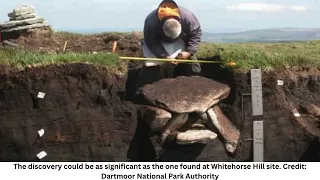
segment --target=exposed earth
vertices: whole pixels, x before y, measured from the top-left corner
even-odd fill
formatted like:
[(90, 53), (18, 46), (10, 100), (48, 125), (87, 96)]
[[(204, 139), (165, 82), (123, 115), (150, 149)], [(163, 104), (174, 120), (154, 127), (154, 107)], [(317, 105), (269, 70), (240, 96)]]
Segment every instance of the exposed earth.
[(28, 49), (50, 52), (62, 52), (65, 42), (68, 41), (66, 51), (79, 52), (96, 52), (101, 51), (108, 52), (112, 52), (113, 41), (117, 41), (117, 53), (118, 53), (124, 56), (142, 56), (141, 52), (140, 41), (142, 39), (142, 35), (137, 32), (132, 32), (131, 34), (125, 35), (118, 33), (111, 33), (92, 35), (86, 35), (67, 33), (54, 33), (51, 29), (45, 28), (34, 30), (31, 32), (24, 32), (23, 34), (17, 33), (3, 33), (3, 40), (15, 38), (16, 43), (23, 46)]
[[(63, 51), (64, 45), (67, 41), (66, 51), (73, 52), (85, 52), (89, 53), (98, 52), (112, 52), (113, 42), (117, 40), (117, 48), (116, 53), (122, 56), (133, 56), (138, 57), (142, 56), (141, 45), (142, 34), (137, 32), (132, 32), (131, 34), (111, 33), (92, 35), (83, 35), (68, 33), (61, 34), (55, 33), (49, 28), (42, 28), (31, 31), (33, 32), (25, 32), (21, 34), (12, 32), (10, 33), (3, 33), (3, 40), (7, 40), (11, 39), (15, 43), (20, 45), (27, 49), (34, 50), (41, 52), (52, 53), (58, 53)], [(139, 66), (142, 62), (135, 62), (131, 61), (129, 65), (130, 67), (134, 67)]]
[[(23, 71), (15, 71), (2, 66), (0, 76), (0, 161), (37, 161), (36, 154), (43, 150), (48, 154), (43, 161), (252, 161), (252, 129), (251, 102), (250, 97), (244, 97), (243, 108), (241, 100), (242, 94), (251, 93), (250, 75), (236, 70), (232, 71), (213, 64), (202, 65), (204, 76), (226, 84), (231, 87), (231, 94), (221, 105), (222, 110), (241, 131), (240, 143), (234, 155), (227, 154), (222, 143), (217, 139), (205, 145), (184, 146), (171, 144), (162, 151), (153, 135), (140, 117), (140, 106), (129, 101), (137, 89), (136, 79), (139, 69), (132, 68), (138, 64), (129, 63), (128, 74), (119, 74), (107, 68), (84, 64), (52, 65), (44, 67), (27, 68)], [(320, 73), (318, 69), (295, 68), (291, 69), (280, 69), (276, 71), (263, 73), (263, 87), (265, 139), (265, 161), (320, 161)], [(112, 34), (85, 36), (60, 36), (45, 30), (30, 34), (26, 34), (13, 41), (29, 49), (48, 52), (61, 52), (65, 42), (68, 41), (67, 50), (78, 52), (93, 52), (104, 51), (111, 52), (113, 40), (118, 40), (118, 53), (123, 56), (141, 56), (140, 41), (141, 37), (137, 32), (127, 36)], [(45, 133), (41, 138), (37, 138), (39, 129), (44, 129)], [(37, 98), (38, 92), (46, 93), (44, 99)], [(279, 79), (284, 81), (283, 87), (276, 84)], [(294, 109), (301, 114), (300, 118), (294, 115)], [(218, 57), (205, 58), (212, 61)]]

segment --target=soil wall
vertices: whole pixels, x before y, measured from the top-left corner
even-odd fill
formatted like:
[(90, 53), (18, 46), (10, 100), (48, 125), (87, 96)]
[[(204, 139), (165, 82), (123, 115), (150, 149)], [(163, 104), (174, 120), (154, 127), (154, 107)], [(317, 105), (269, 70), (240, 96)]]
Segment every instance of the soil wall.
[[(205, 76), (228, 84), (233, 88), (230, 97), (223, 102), (222, 108), (225, 113), (241, 130), (241, 141), (235, 155), (231, 156), (226, 153), (221, 142), (217, 140), (206, 145), (187, 146), (171, 145), (161, 150), (143, 122), (139, 122), (139, 106), (125, 100), (125, 91), (130, 89), (128, 84), (134, 84), (134, 73), (129, 73), (130, 78), (112, 72), (107, 69), (85, 64), (68, 64), (70, 65), (40, 67), (18, 72), (9, 72), (0, 74), (0, 161), (37, 161), (36, 154), (43, 150), (49, 155), (43, 160), (48, 161), (152, 161), (160, 160), (165, 161), (251, 161), (252, 147), (252, 129), (251, 102), (250, 97), (245, 97), (242, 106), (241, 95), (245, 93), (250, 93), (250, 75), (238, 73), (214, 66), (204, 66)], [(278, 72), (263, 73), (264, 119), (265, 125), (265, 161), (318, 161), (320, 150), (318, 138), (320, 134), (319, 112), (320, 93), (319, 70), (285, 70)], [(295, 107), (300, 113), (302, 117), (295, 117), (292, 111)], [(37, 98), (38, 91), (46, 93), (44, 99)], [(37, 132), (41, 129), (45, 129), (45, 133), (40, 139)], [(284, 80), (284, 86), (277, 86), (277, 79)]]
[[(134, 156), (134, 154), (130, 154), (131, 141), (136, 129), (136, 110), (134, 105), (129, 102), (123, 101), (124, 95), (124, 86), (125, 78), (110, 72), (106, 69), (100, 68), (85, 64), (71, 64), (63, 66), (50, 66), (38, 68), (26, 69), (25, 71), (0, 74), (0, 161), (37, 161), (36, 155), (43, 150), (48, 154), (43, 161), (126, 161), (130, 159), (129, 155)], [(45, 133), (41, 138), (38, 138), (38, 130), (44, 129)], [(38, 92), (44, 92), (45, 96), (43, 99), (37, 98)]]

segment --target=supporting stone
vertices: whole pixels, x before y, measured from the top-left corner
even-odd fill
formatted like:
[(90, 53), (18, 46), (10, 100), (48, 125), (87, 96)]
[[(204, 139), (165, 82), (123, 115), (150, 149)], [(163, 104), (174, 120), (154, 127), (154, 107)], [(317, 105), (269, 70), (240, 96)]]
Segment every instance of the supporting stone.
[(187, 122), (178, 130), (182, 132), (192, 129), (196, 129), (200, 130), (200, 129), (202, 130), (207, 129), (205, 125), (207, 121), (205, 121), (201, 119), (194, 113), (190, 113), (187, 121)]
[(199, 118), (205, 121), (209, 120), (208, 119), (208, 115), (206, 113), (198, 112), (196, 113)]
[(212, 141), (217, 138), (217, 134), (209, 130), (187, 130), (189, 131), (179, 133), (177, 134), (176, 139), (177, 144), (183, 145), (199, 143), (202, 144), (206, 144), (211, 141)]
[(215, 107), (211, 108), (207, 111), (210, 121), (218, 131), (219, 135), (223, 138), (226, 150), (230, 153), (234, 153), (237, 147), (240, 136), (240, 132), (232, 123), (223, 113), (219, 107), (220, 106), (213, 106)]
[(150, 106), (142, 106), (141, 108), (142, 116), (143, 116), (142, 118), (149, 126), (152, 132), (161, 132), (164, 127), (166, 124), (172, 117), (171, 113), (159, 108)]
[(169, 135), (174, 132), (180, 128), (187, 122), (189, 114), (187, 113), (183, 113), (181, 114), (176, 114), (172, 115), (172, 117), (167, 123), (163, 129), (160, 140), (161, 142), (159, 143), (163, 144), (166, 140)]

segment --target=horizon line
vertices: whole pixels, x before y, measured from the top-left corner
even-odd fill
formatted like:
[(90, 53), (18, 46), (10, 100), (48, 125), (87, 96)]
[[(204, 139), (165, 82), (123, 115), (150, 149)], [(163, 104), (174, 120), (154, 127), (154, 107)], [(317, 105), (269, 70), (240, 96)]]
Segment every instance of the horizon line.
[[(276, 28), (267, 28), (255, 29), (251, 29), (231, 28), (212, 28), (204, 30), (202, 31), (205, 33), (215, 33), (220, 34), (231, 33), (235, 33), (248, 32), (252, 31), (263, 30), (290, 29), (310, 30), (313, 30), (320, 29), (320, 27), (315, 27), (311, 28), (305, 27), (298, 27), (300, 28), (294, 27), (278, 27)], [(102, 32), (100, 33), (107, 32), (129, 32), (136, 31), (141, 32), (144, 30), (140, 28), (54, 28), (54, 30), (58, 31), (77, 32), (81, 33), (79, 32), (85, 33), (83, 32), (86, 31), (92, 31), (90, 32), (85, 32), (86, 33), (98, 33), (97, 31)], [(222, 30), (228, 31), (230, 32), (213, 32), (216, 31), (224, 31)]]

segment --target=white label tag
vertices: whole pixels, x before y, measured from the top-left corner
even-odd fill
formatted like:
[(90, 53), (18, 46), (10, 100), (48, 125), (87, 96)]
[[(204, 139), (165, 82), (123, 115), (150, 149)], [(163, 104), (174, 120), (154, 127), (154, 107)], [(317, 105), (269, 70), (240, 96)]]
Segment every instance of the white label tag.
[(296, 117), (300, 117), (301, 116), (300, 113), (294, 113), (295, 118)]
[(179, 54), (180, 53), (183, 51), (180, 49), (178, 50), (171, 55), (170, 54), (170, 58), (175, 59)]
[(45, 93), (41, 92), (39, 92), (37, 97), (43, 99), (45, 95)]
[(45, 131), (43, 130), (45, 129), (42, 129), (38, 131), (39, 136), (42, 137), (43, 136)]
[(300, 117), (301, 116), (297, 109), (293, 109), (292, 112), (293, 113), (295, 117)]
[(37, 154), (37, 157), (40, 159), (45, 158), (43, 157), (47, 156), (47, 153), (45, 151), (41, 151), (41, 152)]
[(282, 80), (277, 80), (277, 82), (279, 86), (283, 86), (284, 85), (284, 81)]

